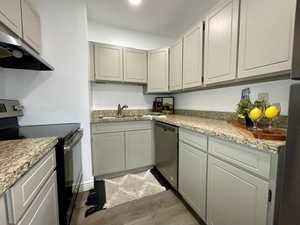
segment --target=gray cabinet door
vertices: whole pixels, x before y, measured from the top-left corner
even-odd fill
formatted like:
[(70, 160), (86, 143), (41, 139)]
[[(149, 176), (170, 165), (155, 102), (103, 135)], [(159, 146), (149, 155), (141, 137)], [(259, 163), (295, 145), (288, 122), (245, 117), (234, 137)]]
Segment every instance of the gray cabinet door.
[(57, 190), (56, 173), (53, 173), (53, 174), (38, 195), (35, 200), (28, 209), (22, 218), (18, 223), (17, 225), (59, 225), (58, 218), (58, 209), (57, 194)]
[(42, 46), (41, 27), (41, 23), (39, 14), (37, 12), (33, 7), (29, 0), (23, 0), (21, 1), (22, 5), (22, 12), (23, 32), (23, 39), (34, 49), (41, 54)]
[(118, 172), (125, 170), (125, 143), (124, 132), (115, 132), (113, 133), (108, 133), (94, 134), (92, 138), (93, 160), (93, 168), (94, 176), (97, 176), (111, 173)]
[(0, 223), (1, 225), (5, 225), (9, 224), (7, 222), (7, 216), (5, 202), (4, 196), (1, 196), (0, 199)]
[(16, 34), (21, 37), (22, 35), (22, 29), (21, 10), (21, 1), (19, 0), (0, 0), (0, 21)]
[(154, 151), (152, 141), (152, 131), (150, 130), (140, 130), (136, 131), (127, 131), (126, 134), (126, 169), (132, 169), (144, 167), (152, 165), (154, 165)]
[(95, 66), (94, 59), (95, 61), (94, 52), (94, 44), (93, 42), (89, 42), (89, 75), (90, 81), (94, 81), (95, 79)]
[(207, 198), (207, 225), (267, 225), (268, 194), (269, 183), (265, 181), (226, 163), (209, 156), (208, 163), (208, 175)]
[(205, 84), (207, 84), (225, 81), (232, 80), (236, 78), (237, 68), (237, 59), (238, 37), (239, 9), (239, 0), (227, 0), (219, 4), (211, 11), (207, 17), (205, 22), (206, 26), (205, 38), (204, 73), (204, 80)]
[(147, 55), (147, 51), (140, 50), (127, 48), (124, 48), (123, 51), (124, 72), (124, 80), (125, 82), (138, 83), (147, 83), (148, 63)]
[(239, 59), (238, 72), (238, 77), (242, 78), (272, 73), (285, 72), (291, 69), (292, 57), (292, 49), (293, 43), (296, 0), (286, 0), (282, 1), (278, 0), (241, 0), (240, 23)]
[(169, 90), (169, 50), (167, 49), (159, 49), (161, 50), (156, 50), (148, 52), (148, 75), (147, 92), (150, 93), (159, 93), (168, 92)]
[(206, 194), (207, 176), (206, 178), (207, 172), (207, 154), (183, 142), (180, 142), (179, 147), (179, 191), (182, 196), (198, 214), (206, 222)]
[(184, 42), (183, 47), (184, 45), (183, 56), (183, 88), (187, 88), (198, 87), (202, 85), (203, 67), (203, 25), (201, 22), (201, 24), (191, 31), (184, 36)]
[(182, 90), (182, 82), (183, 70), (182, 72), (183, 64), (183, 42), (181, 38), (179, 41), (175, 43), (171, 48), (170, 46), (170, 72), (169, 83), (170, 91)]
[(102, 81), (123, 81), (123, 52), (122, 47), (110, 45), (96, 43), (94, 44), (95, 68), (95, 80)]

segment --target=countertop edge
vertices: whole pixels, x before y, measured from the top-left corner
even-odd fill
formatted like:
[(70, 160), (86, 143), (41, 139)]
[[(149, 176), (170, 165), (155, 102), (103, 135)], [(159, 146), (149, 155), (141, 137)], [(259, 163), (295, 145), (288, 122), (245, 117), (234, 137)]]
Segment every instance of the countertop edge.
[[(32, 156), (32, 160), (29, 160), (23, 163), (19, 166), (18, 167), (21, 171), (20, 173), (15, 170), (10, 171), (5, 177), (6, 179), (4, 180), (9, 180), (6, 185), (0, 186), (0, 196), (1, 196), (14, 185), (32, 168), (41, 160), (55, 147), (58, 142), (58, 138), (56, 137), (48, 137), (52, 139), (49, 143), (40, 146), (44, 149), (42, 151), (40, 154), (36, 154)], [(35, 139), (39, 139), (37, 138), (32, 138)]]

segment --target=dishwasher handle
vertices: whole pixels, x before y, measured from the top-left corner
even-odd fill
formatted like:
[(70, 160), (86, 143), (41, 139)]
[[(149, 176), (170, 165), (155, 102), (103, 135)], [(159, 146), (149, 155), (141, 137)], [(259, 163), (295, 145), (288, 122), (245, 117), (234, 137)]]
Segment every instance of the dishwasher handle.
[(178, 133), (178, 127), (170, 125), (163, 123), (156, 122), (156, 123), (155, 125), (160, 128), (164, 130), (162, 131), (168, 132), (166, 131), (171, 132)]

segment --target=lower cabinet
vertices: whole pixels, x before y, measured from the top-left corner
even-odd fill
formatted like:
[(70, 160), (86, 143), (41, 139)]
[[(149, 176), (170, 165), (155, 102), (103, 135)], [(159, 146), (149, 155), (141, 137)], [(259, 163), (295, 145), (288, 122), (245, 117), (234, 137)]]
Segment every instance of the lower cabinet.
[(94, 176), (99, 176), (106, 175), (149, 166), (154, 165), (154, 155), (153, 134), (152, 123), (149, 121), (137, 121), (133, 122), (123, 122), (103, 123), (95, 124), (92, 130), (92, 146), (93, 170)]
[(112, 133), (105, 133), (97, 134), (93, 135), (92, 143), (93, 153), (93, 165), (94, 175), (99, 175), (117, 172), (121, 171), (125, 169), (125, 141), (123, 132), (116, 132)]
[(208, 175), (207, 198), (207, 225), (267, 225), (268, 198), (269, 183), (229, 164), (219, 160), (209, 155), (208, 160)]
[(207, 168), (207, 153), (202, 152), (202, 151), (191, 146), (185, 143), (180, 141), (179, 146), (179, 191), (182, 196), (198, 214), (205, 222), (206, 218), (206, 200)]
[(6, 225), (8, 224), (7, 219), (7, 214), (6, 209), (4, 196), (0, 196), (0, 224), (2, 225)]
[(126, 169), (133, 169), (142, 167), (155, 164), (154, 163), (154, 154), (152, 140), (152, 131), (150, 130), (141, 130), (137, 131), (130, 131), (126, 132), (125, 137), (126, 135)]
[(56, 173), (52, 173), (54, 174), (49, 178), (49, 180), (45, 185), (20, 221), (19, 221), (17, 225), (57, 225), (59, 224), (58, 219), (58, 211), (57, 192)]

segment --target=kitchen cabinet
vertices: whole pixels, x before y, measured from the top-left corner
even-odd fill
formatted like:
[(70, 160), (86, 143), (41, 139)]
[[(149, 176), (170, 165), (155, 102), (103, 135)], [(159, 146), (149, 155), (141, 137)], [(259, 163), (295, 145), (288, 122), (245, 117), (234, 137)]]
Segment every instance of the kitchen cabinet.
[(22, 35), (22, 27), (21, 8), (21, 1), (19, 0), (8, 0), (10, 1), (4, 0), (0, 0), (0, 22), (1, 22), (5, 25), (11, 30), (19, 36), (21, 37)]
[(92, 129), (92, 150), (93, 168), (94, 176), (102, 176), (124, 171), (146, 167), (150, 166), (154, 164), (153, 126), (151, 121), (133, 121), (129, 122), (117, 122), (93, 124)]
[(159, 93), (168, 92), (169, 90), (169, 50), (167, 49), (159, 49), (161, 50), (156, 50), (148, 52), (148, 79), (147, 92), (150, 93)]
[(39, 53), (41, 53), (42, 44), (41, 33), (41, 26), (40, 17), (38, 13), (33, 9), (32, 4), (28, 1), (30, 0), (21, 0), (22, 12), (23, 33), (23, 37), (24, 41), (28, 43), (31, 47)]
[(0, 224), (3, 225), (8, 225), (7, 219), (7, 215), (5, 201), (4, 196), (0, 196)]
[(93, 42), (89, 42), (89, 69), (90, 81), (94, 81), (95, 79), (95, 70), (94, 55), (94, 44)]
[(110, 45), (95, 43), (94, 51), (95, 61), (95, 80), (100, 81), (117, 81), (122, 82), (123, 80), (123, 52), (122, 47)]
[(225, 81), (232, 80), (236, 78), (237, 68), (237, 60), (238, 38), (239, 10), (239, 0), (228, 0), (220, 3), (210, 12), (206, 18), (205, 23), (205, 44), (204, 67), (204, 83), (208, 84)]
[(295, 12), (296, 0), (275, 1), (273, 0), (241, 0), (240, 23), (239, 54), (238, 77), (241, 78), (257, 76), (268, 74), (283, 73), (291, 69), (292, 57), (292, 51), (294, 31)]
[(203, 25), (201, 22), (201, 24), (188, 33), (184, 36), (183, 65), (183, 88), (188, 88), (197, 87), (202, 85), (203, 69)]
[(207, 224), (210, 225), (266, 225), (267, 222), (269, 182), (263, 180), (227, 163), (221, 161), (209, 155), (208, 160), (208, 175), (207, 198)]
[(58, 218), (58, 211), (57, 192), (56, 173), (54, 173), (35, 199), (34, 201), (22, 218), (17, 224), (18, 225), (59, 225)]
[(48, 181), (56, 167), (56, 158), (53, 149), (51, 153), (46, 156), (39, 162), (35, 166), (35, 167), (30, 170), (23, 176), (22, 176), (14, 186), (10, 188), (9, 194), (11, 197), (11, 203), (13, 211), (13, 221), (15, 225), (20, 220), (24, 213), (30, 206), (32, 202), (36, 199), (40, 192), (42, 188)]
[(126, 82), (139, 83), (147, 83), (147, 71), (148, 69), (147, 64), (148, 66), (147, 57), (147, 51), (140, 50), (127, 48), (123, 48), (124, 66), (124, 81)]
[(93, 171), (95, 176), (117, 172), (125, 170), (125, 141), (124, 132), (115, 132), (113, 133), (108, 133), (94, 134), (92, 138), (93, 158)]
[(182, 88), (182, 79), (183, 73), (182, 68), (183, 70), (183, 45), (182, 40), (180, 40), (171, 47), (170, 48), (170, 72), (169, 83), (170, 81), (169, 87), (170, 91), (174, 91), (181, 90)]
[(140, 168), (142, 167), (154, 165), (154, 151), (152, 141), (152, 130), (140, 130), (136, 131), (130, 131), (126, 132), (126, 169), (130, 170), (131, 169)]
[(207, 170), (207, 153), (188, 144), (184, 142), (180, 141), (179, 146), (179, 192), (183, 197), (197, 213), (205, 222), (206, 220), (206, 200)]

